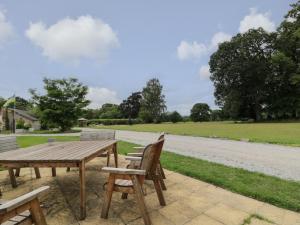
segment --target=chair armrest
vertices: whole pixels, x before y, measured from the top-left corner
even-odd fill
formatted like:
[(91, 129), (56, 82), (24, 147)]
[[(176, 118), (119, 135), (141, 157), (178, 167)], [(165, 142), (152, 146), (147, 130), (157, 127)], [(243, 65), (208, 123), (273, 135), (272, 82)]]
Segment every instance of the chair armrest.
[(142, 152), (144, 150), (145, 146), (137, 146), (132, 148), (138, 152)]
[(143, 153), (128, 153), (127, 156), (141, 157), (142, 157)]
[(138, 157), (128, 156), (124, 158), (127, 160), (132, 161), (141, 161), (141, 157)]
[(146, 171), (144, 170), (129, 169), (123, 168), (106, 167), (103, 167), (102, 170), (104, 172), (113, 173), (111, 174), (116, 174), (133, 175), (146, 175)]
[(33, 191), (16, 198), (12, 200), (10, 200), (0, 206), (0, 215), (15, 209), (31, 201), (36, 198), (41, 194), (49, 190), (49, 186), (43, 186)]

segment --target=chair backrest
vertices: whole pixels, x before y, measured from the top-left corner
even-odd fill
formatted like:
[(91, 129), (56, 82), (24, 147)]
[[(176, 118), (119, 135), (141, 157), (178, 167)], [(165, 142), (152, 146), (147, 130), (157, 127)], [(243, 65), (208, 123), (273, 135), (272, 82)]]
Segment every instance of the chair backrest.
[(80, 139), (80, 141), (88, 141), (105, 140), (114, 140), (115, 138), (115, 132), (114, 130), (110, 130), (102, 129), (104, 130), (91, 131), (87, 131), (81, 132)]
[(162, 150), (163, 145), (164, 143), (164, 139), (162, 139), (145, 147), (142, 158), (140, 166), (140, 169), (146, 170), (146, 176), (148, 176), (156, 173), (157, 165), (159, 161)]
[(158, 141), (164, 139), (165, 135), (165, 133), (163, 131), (158, 138)]
[(17, 145), (16, 137), (14, 136), (4, 136), (0, 137), (0, 153), (3, 152), (9, 151), (11, 150), (15, 150), (19, 148), (18, 143)]

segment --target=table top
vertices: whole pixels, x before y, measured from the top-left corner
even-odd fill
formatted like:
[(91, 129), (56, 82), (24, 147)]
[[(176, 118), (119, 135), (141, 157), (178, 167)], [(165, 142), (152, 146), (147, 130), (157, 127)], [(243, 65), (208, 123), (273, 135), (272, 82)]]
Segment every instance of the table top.
[(31, 162), (80, 162), (94, 155), (96, 156), (117, 142), (116, 140), (105, 140), (101, 141), (83, 141), (61, 142), (56, 142), (33, 146), (31, 147), (8, 151), (0, 154), (0, 164), (6, 163)]

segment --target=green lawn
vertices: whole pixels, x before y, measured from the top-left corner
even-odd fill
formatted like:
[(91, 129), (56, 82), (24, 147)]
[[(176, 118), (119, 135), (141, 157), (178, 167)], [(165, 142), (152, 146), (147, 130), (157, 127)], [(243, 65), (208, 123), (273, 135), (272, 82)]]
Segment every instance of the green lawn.
[(47, 142), (48, 140), (48, 138), (53, 138), (57, 140), (58, 141), (72, 141), (79, 140), (79, 137), (77, 136), (18, 136), (17, 139), (18, 145), (23, 148), (28, 147), (34, 145), (42, 144)]
[(245, 123), (223, 122), (206, 122), (198, 123), (189, 122), (185, 123), (180, 123), (174, 124), (170, 123), (152, 124), (123, 125), (103, 126), (95, 126), (98, 128), (105, 128), (136, 131), (161, 132), (166, 132), (171, 134), (186, 135), (208, 137), (213, 137), (233, 139), (233, 140), (248, 139), (252, 142), (261, 142), (278, 144), (294, 146), (300, 146), (300, 123), (253, 123)]
[[(299, 212), (300, 212), (300, 183), (298, 182), (289, 181), (270, 176), (222, 165), (190, 157), (183, 156), (173, 153), (167, 152), (163, 152), (161, 159), (163, 166), (168, 169), (215, 185), (240, 194), (284, 208)], [(18, 143), (23, 147), (47, 142), (48, 137), (23, 137), (18, 137)], [(137, 145), (126, 142), (118, 142), (118, 150), (120, 154), (126, 154), (132, 151), (132, 148)], [(60, 141), (78, 140), (78, 137), (55, 137)]]

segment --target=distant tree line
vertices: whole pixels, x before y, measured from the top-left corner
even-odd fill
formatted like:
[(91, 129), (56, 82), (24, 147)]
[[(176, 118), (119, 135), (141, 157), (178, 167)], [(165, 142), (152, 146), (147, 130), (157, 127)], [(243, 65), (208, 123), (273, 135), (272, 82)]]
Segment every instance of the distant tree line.
[(249, 30), (248, 32), (234, 36), (230, 41), (220, 44), (218, 49), (211, 57), (209, 62), (211, 75), (210, 79), (213, 81), (215, 88), (214, 94), (216, 99), (216, 103), (222, 110), (226, 116), (234, 119), (249, 118), (247, 119), (261, 120), (296, 119), (300, 118), (300, 0), (296, 3), (291, 5), (292, 9), (287, 14), (284, 20), (277, 29), (276, 32), (268, 33), (261, 28)]

